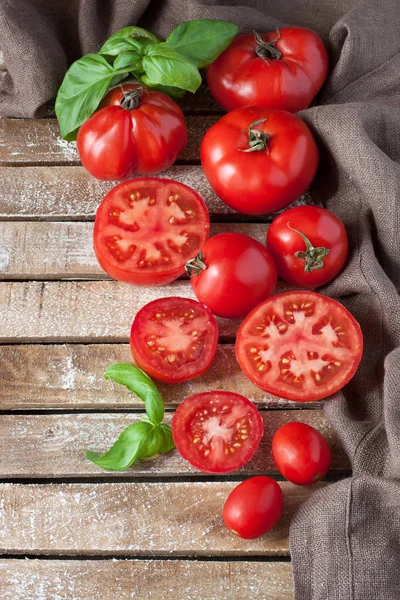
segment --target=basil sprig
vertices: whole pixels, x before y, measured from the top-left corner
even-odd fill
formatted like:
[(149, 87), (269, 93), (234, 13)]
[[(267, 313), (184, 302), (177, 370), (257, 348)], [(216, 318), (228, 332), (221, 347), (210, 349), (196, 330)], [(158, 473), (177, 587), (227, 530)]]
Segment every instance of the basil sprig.
[(164, 415), (164, 405), (159, 391), (147, 374), (137, 367), (128, 363), (116, 363), (107, 368), (105, 377), (123, 385), (145, 403), (145, 408), (148, 419), (131, 424), (122, 432), (116, 441), (107, 452), (101, 453), (90, 451), (85, 451), (85, 457), (98, 466), (108, 470), (121, 471), (128, 469), (132, 464), (138, 460), (151, 457), (157, 454), (169, 452), (175, 447), (170, 426), (162, 422)]
[(69, 141), (76, 139), (78, 129), (95, 111), (108, 89), (116, 85), (126, 78), (135, 78), (146, 85), (160, 90), (174, 97), (179, 97), (186, 91), (195, 92), (201, 83), (201, 77), (198, 69), (212, 63), (230, 43), (238, 31), (237, 25), (231, 22), (207, 20), (196, 20), (182, 23), (172, 31), (165, 42), (160, 41), (151, 33), (139, 27), (134, 26), (125, 28), (111, 36), (100, 49), (97, 54), (87, 54), (72, 64), (66, 74), (58, 92), (55, 107), (62, 137)]

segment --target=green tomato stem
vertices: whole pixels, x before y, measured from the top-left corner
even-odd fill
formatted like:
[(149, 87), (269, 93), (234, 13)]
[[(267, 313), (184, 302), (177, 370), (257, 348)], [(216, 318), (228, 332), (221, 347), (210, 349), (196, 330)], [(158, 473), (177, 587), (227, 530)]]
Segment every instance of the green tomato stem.
[(287, 227), (301, 236), (306, 246), (306, 251), (298, 251), (294, 253), (294, 257), (302, 259), (305, 261), (304, 266), (304, 271), (309, 272), (314, 270), (318, 270), (324, 267), (324, 258), (330, 253), (330, 249), (323, 247), (313, 247), (312, 243), (302, 232), (292, 227), (288, 221)]

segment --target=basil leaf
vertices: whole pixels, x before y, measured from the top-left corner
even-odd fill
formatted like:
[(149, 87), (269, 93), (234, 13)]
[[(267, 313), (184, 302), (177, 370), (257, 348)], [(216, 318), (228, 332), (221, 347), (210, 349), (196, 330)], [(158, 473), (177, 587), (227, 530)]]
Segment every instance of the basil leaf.
[(168, 86), (158, 85), (145, 75), (140, 77), (140, 81), (144, 84), (171, 97), (172, 98), (182, 98), (185, 94), (185, 90), (176, 87)]
[(156, 386), (147, 374), (139, 368), (129, 363), (115, 363), (107, 368), (104, 377), (123, 385), (145, 403), (145, 409), (149, 419), (153, 425), (158, 425), (163, 420), (164, 414), (164, 405), (160, 394)]
[(128, 52), (124, 52), (118, 55), (115, 60), (113, 65), (114, 69), (119, 69), (123, 68), (128, 67), (133, 71), (141, 70), (141, 54), (136, 51), (130, 51)]
[(172, 434), (172, 430), (170, 426), (162, 423), (158, 426), (162, 432), (163, 436), (163, 443), (158, 452), (162, 453), (166, 453), (170, 451), (175, 448), (175, 445)]
[(146, 81), (150, 81), (154, 84), (176, 87), (193, 92), (197, 90), (201, 83), (201, 76), (196, 66), (188, 59), (177, 51), (170, 47), (165, 43), (151, 44), (145, 49), (143, 59), (143, 69), (145, 73)]
[(149, 43), (157, 43), (158, 39), (152, 34), (146, 30), (135, 26), (127, 27), (117, 32), (108, 39), (101, 48), (98, 53), (101, 54), (105, 54), (111, 56), (117, 56), (122, 52), (130, 51), (134, 50), (139, 51)]
[(228, 46), (238, 32), (238, 26), (233, 23), (224, 21), (204, 20), (196, 20), (194, 21), (184, 22), (177, 26), (168, 37), (166, 41), (167, 46), (176, 50), (188, 58), (199, 68), (204, 67), (214, 61)]

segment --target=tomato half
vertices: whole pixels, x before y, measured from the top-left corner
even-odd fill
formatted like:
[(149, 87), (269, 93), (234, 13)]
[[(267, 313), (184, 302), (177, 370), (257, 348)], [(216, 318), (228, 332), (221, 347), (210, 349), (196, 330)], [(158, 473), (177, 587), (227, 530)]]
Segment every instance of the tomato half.
[(176, 297), (168, 297), (155, 300), (145, 305), (136, 315), (131, 328), (130, 341), (131, 350), (136, 363), (142, 369), (150, 376), (168, 383), (185, 381), (199, 376), (208, 369), (214, 358), (218, 343), (218, 329), (217, 324), (210, 310), (195, 300)]
[(212, 391), (192, 395), (184, 400), (177, 409), (172, 420), (172, 430), (174, 441), (179, 452), (190, 464), (202, 471), (213, 473), (227, 473), (237, 469), (249, 461), (259, 445), (263, 432), (263, 422), (260, 414), (255, 405), (242, 395), (225, 391)]
[(232, 490), (224, 505), (223, 512), (223, 519), (226, 525), (232, 532), (245, 539), (251, 539), (256, 538), (265, 534), (278, 522), (283, 510), (283, 493), (278, 483), (270, 477), (262, 476), (256, 476), (242, 482)]
[(245, 107), (231, 112), (224, 116), (206, 132), (201, 144), (200, 151), (201, 160), (206, 177), (217, 195), (227, 204), (239, 212), (252, 215), (259, 215), (273, 212), (287, 206), (304, 193), (315, 176), (318, 164), (318, 150), (311, 132), (305, 123), (297, 116), (284, 111), (272, 110), (259, 107)]
[(308, 107), (320, 89), (327, 76), (328, 68), (328, 55), (322, 40), (311, 30), (298, 27), (286, 27), (275, 31), (262, 34), (237, 36), (226, 50), (207, 68), (207, 82), (212, 95), (223, 108), (228, 111), (247, 105), (253, 105), (286, 110), (290, 112), (297, 112)]
[(297, 401), (313, 401), (327, 397), (342, 388), (353, 376), (361, 359), (363, 344), (360, 326), (350, 313), (339, 303), (332, 299), (310, 291), (301, 290), (280, 294), (269, 299), (255, 308), (243, 321), (238, 331), (236, 345), (236, 354), (239, 364), (246, 375), (256, 386), (277, 396)]
[(327, 442), (320, 432), (305, 423), (297, 422), (291, 422), (285, 424), (276, 431), (272, 440), (272, 452), (273, 458), (280, 472), (286, 479), (295, 484), (303, 486), (311, 485), (322, 479), (329, 470), (331, 459), (331, 453)]
[(336, 277), (343, 268), (347, 258), (348, 250), (348, 241), (345, 228), (341, 220), (329, 210), (315, 206), (302, 206), (289, 209), (274, 219), (267, 232), (267, 246), (272, 255), (277, 266), (280, 277), (293, 285), (304, 287), (318, 287), (327, 283)]
[(77, 138), (77, 146), (83, 166), (96, 178), (106, 180), (121, 180), (136, 175), (148, 175), (160, 172), (171, 166), (187, 143), (187, 131), (183, 113), (176, 103), (165, 94), (137, 84), (128, 84), (111, 90), (103, 100), (98, 110), (80, 127)]
[(124, 182), (116, 186), (105, 196), (97, 210), (94, 228), (94, 249), (101, 267), (113, 278), (138, 285), (159, 285), (171, 282), (184, 272), (185, 263), (195, 256), (208, 238), (210, 225), (208, 212), (202, 197), (191, 188), (181, 183), (169, 179), (155, 178), (142, 178)]

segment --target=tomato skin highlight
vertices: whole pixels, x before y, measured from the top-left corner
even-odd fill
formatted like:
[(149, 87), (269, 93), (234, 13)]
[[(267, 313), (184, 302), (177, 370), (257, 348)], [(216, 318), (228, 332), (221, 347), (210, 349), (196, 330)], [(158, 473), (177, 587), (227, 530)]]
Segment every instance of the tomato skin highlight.
[(265, 534), (276, 525), (281, 516), (284, 504), (282, 491), (278, 483), (272, 478), (265, 476), (256, 476), (242, 482), (231, 491), (223, 507), (223, 520), (228, 528), (240, 537), (246, 539), (253, 539), (261, 536)]
[[(317, 170), (319, 157), (317, 145), (309, 128), (299, 117), (288, 112), (252, 106), (247, 106), (226, 114), (206, 132), (201, 143), (200, 156), (205, 174), (210, 184), (216, 193), (228, 206), (241, 213), (252, 215), (262, 215), (285, 208), (304, 193), (313, 179)], [(255, 131), (267, 136), (265, 149), (246, 152), (249, 147), (249, 129), (252, 125)]]
[[(296, 286), (314, 288), (324, 285), (335, 278), (341, 271), (345, 265), (348, 253), (348, 240), (345, 228), (342, 222), (335, 214), (328, 210), (317, 206), (301, 206), (289, 209), (274, 219), (267, 232), (267, 246), (273, 257), (278, 269), (279, 276), (286, 281)], [(330, 251), (323, 259), (323, 267), (305, 271), (306, 259), (294, 256), (298, 252), (306, 251), (306, 245), (299, 233), (293, 230), (293, 228), (304, 234), (315, 248), (325, 248)]]
[[(164, 94), (136, 84), (129, 84), (112, 90), (103, 100), (99, 109), (80, 127), (77, 138), (77, 148), (83, 165), (96, 179), (121, 181), (134, 175), (148, 175), (160, 172), (170, 167), (174, 162), (187, 143), (187, 131), (183, 113), (173, 100)], [(125, 92), (131, 92), (133, 90), (140, 92), (140, 105), (130, 111), (119, 104)]]
[(213, 314), (226, 318), (242, 318), (258, 304), (274, 293), (277, 281), (277, 272), (275, 264), (267, 249), (257, 241), (243, 234), (233, 233), (223, 233), (210, 238), (203, 247), (201, 252), (203, 261), (207, 268), (191, 278), (192, 287), (199, 301), (209, 307)]
[(297, 422), (289, 422), (278, 429), (275, 433), (272, 440), (272, 452), (273, 458), (281, 474), (289, 481), (297, 485), (304, 486), (311, 485), (319, 481), (325, 476), (329, 469), (331, 461), (331, 454), (329, 446), (324, 437), (314, 428), (306, 424)]
[[(280, 39), (273, 46), (283, 55), (278, 59), (258, 57), (256, 53), (258, 42), (253, 35), (238, 35), (230, 45), (207, 69), (207, 83), (213, 97), (225, 110), (230, 111), (243, 106), (250, 105), (286, 110), (294, 113), (307, 108), (322, 86), (328, 74), (328, 57), (326, 49), (320, 37), (311, 30), (298, 27), (284, 27), (279, 30)], [(260, 34), (265, 41), (271, 42), (277, 38), (277, 31)]]

